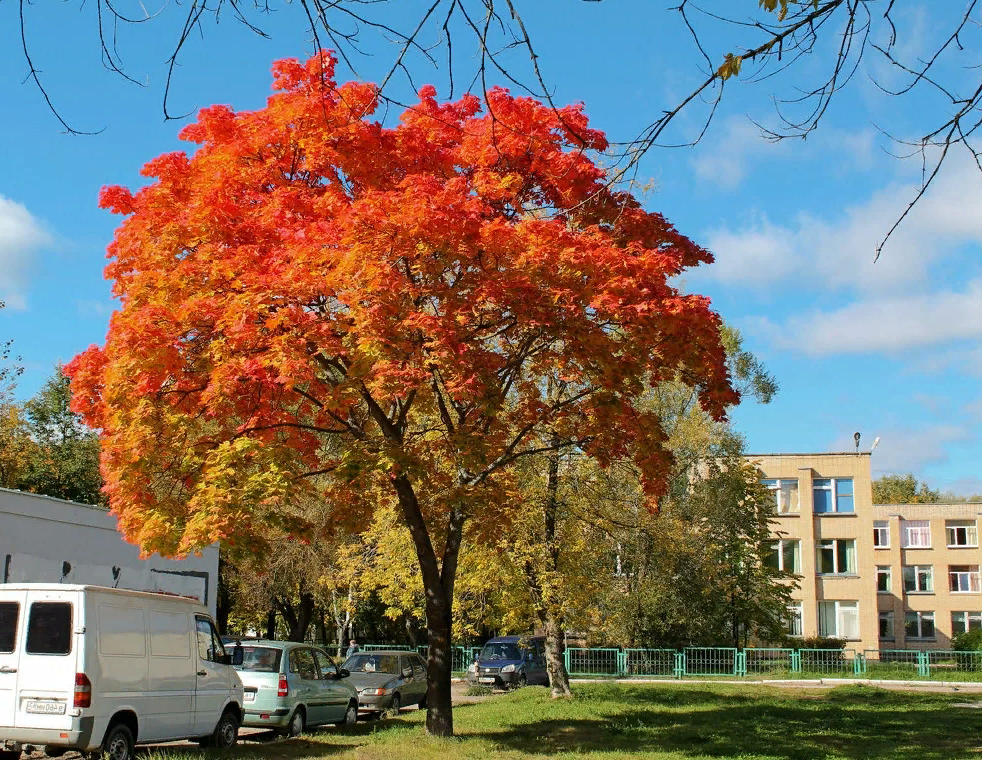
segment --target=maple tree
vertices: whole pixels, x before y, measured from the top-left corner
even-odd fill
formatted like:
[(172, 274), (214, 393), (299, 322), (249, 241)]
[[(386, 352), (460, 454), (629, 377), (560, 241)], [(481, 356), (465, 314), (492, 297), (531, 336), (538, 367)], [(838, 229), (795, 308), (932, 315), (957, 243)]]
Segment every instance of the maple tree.
[[(270, 524), (301, 535), (305, 527), (281, 507), (315, 491), (343, 526), (365, 525), (377, 506), (395, 504), (410, 531), (426, 595), (428, 654), (427, 730), (440, 736), (453, 734), (450, 689), (452, 602), (464, 526), (497, 519), (515, 492), (510, 475), (516, 462), (554, 447), (540, 434), (548, 426), (560, 443), (603, 461), (630, 455), (652, 500), (663, 491), (672, 460), (657, 416), (633, 403), (644, 386), (670, 373), (696, 389), (703, 409), (719, 419), (734, 400), (716, 315), (705, 297), (677, 292), (668, 279), (712, 257), (627, 193), (609, 189), (591, 153), (606, 148), (604, 134), (590, 127), (580, 105), (557, 110), (501, 89), (489, 90), (486, 109), (474, 95), (440, 105), (430, 85), (391, 129), (370, 119), (379, 101), (375, 85), (333, 82), (334, 55), (323, 53), (303, 63), (288, 58), (273, 64), (275, 92), (262, 110), (237, 113), (222, 105), (204, 109), (180, 137), (201, 145), (191, 157), (176, 151), (149, 161), (142, 173), (155, 181), (136, 192), (107, 186), (100, 205), (127, 217), (115, 232), (106, 273), (122, 306), (113, 314), (104, 347), (91, 347), (70, 363), (74, 409), (101, 432), (105, 491), (122, 531), (145, 550), (177, 555), (217, 540), (262, 548)], [(546, 395), (543, 377), (558, 378), (563, 391)]]

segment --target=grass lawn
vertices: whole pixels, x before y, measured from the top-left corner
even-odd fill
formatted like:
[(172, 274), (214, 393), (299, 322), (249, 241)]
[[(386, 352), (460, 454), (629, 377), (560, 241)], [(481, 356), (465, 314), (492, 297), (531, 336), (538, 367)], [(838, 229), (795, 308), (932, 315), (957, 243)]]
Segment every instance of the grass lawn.
[[(952, 760), (982, 757), (982, 710), (952, 707), (954, 703), (975, 701), (976, 696), (962, 693), (938, 694), (892, 691), (866, 686), (846, 686), (829, 690), (783, 689), (768, 686), (699, 684), (617, 685), (619, 684), (577, 684), (577, 697), (570, 701), (552, 701), (543, 687), (532, 687), (455, 709), (456, 740), (439, 740), (424, 735), (422, 711), (406, 712), (398, 719), (315, 732), (296, 740), (241, 744), (232, 756), (236, 760), (367, 759), (490, 758), (650, 758), (661, 760), (739, 759), (744, 760), (808, 760), (843, 759)], [(165, 752), (166, 760), (177, 760), (178, 753)]]

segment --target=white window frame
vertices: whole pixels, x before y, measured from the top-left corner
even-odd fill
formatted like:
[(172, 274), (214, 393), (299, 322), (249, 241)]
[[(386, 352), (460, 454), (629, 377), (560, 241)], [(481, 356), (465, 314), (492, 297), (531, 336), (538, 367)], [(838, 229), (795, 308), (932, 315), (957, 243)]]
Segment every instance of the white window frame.
[[(937, 632), (935, 616), (933, 611), (912, 611), (908, 610), (905, 614), (905, 638), (909, 640), (933, 640), (937, 638)], [(911, 635), (907, 633), (907, 627), (911, 621), (911, 616), (914, 616), (917, 626), (917, 635)], [(928, 636), (924, 636), (924, 621), (930, 620), (933, 631), (932, 635)]]
[(932, 544), (930, 520), (916, 520), (905, 521), (901, 524), (901, 544), (902, 548), (931, 548)]
[[(904, 592), (907, 594), (927, 594), (934, 593), (935, 589), (933, 569), (933, 565), (903, 565), (902, 570)], [(930, 588), (923, 588), (923, 576), (927, 576), (927, 585)], [(908, 581), (913, 580), (913, 588), (908, 588)]]
[(874, 521), (873, 538), (874, 548), (879, 549), (890, 548), (890, 532), (889, 521)]
[(803, 637), (804, 633), (803, 618), (803, 604), (800, 600), (787, 605), (784, 621), (784, 628), (787, 635), (793, 637)]
[[(777, 569), (781, 571), (797, 574), (801, 574), (801, 543), (800, 539), (781, 539), (771, 542), (771, 551), (777, 555), (778, 564)], [(790, 545), (794, 545), (794, 551), (791, 551)], [(787, 567), (790, 561), (791, 567)], [(791, 553), (791, 557), (787, 556)]]
[[(952, 629), (952, 635), (965, 633), (971, 630), (982, 629), (982, 611), (951, 611)], [(956, 620), (956, 616), (960, 616), (960, 620)]]
[[(878, 636), (880, 640), (894, 640), (896, 637), (895, 614), (893, 610), (880, 610), (878, 618)], [(889, 632), (885, 635), (883, 631), (883, 622), (888, 620)]]
[[(860, 639), (858, 601), (850, 600), (825, 600), (818, 602), (819, 620), (819, 636), (829, 637), (850, 640), (856, 640)], [(832, 613), (835, 624), (835, 631), (830, 631), (824, 624), (828, 616), (829, 605), (832, 605)]]
[[(946, 531), (946, 542), (948, 548), (978, 548), (978, 533), (976, 520), (948, 520), (945, 525)], [(964, 536), (963, 540), (959, 542), (959, 533), (963, 532)]]
[(949, 589), (951, 593), (965, 594), (968, 593), (982, 593), (982, 577), (980, 574), (978, 565), (952, 565), (948, 567), (949, 573)]
[[(800, 491), (798, 479), (763, 479), (762, 483), (772, 492), (775, 502), (775, 513), (780, 514), (800, 514)], [(792, 489), (794, 493), (794, 498), (790, 497)]]
[[(816, 574), (829, 576), (834, 575), (855, 575), (857, 572), (856, 539), (821, 539), (815, 542), (816, 552)], [(822, 572), (821, 550), (832, 548), (834, 572)], [(846, 570), (839, 570), (841, 555), (845, 555)], [(852, 559), (852, 568), (849, 567), (850, 555)], [(852, 544), (850, 553), (849, 548), (848, 543)], [(832, 547), (826, 546), (830, 543)]]
[[(854, 477), (847, 478), (815, 478), (812, 483), (813, 497), (813, 513), (818, 515), (841, 514), (856, 514), (855, 491)], [(838, 484), (846, 481), (850, 482), (851, 494), (842, 494), (843, 497), (848, 496), (852, 499), (852, 510), (839, 511), (839, 501)], [(826, 491), (830, 491), (830, 502), (831, 510), (826, 512), (819, 512), (814, 509), (814, 492), (819, 490)]]
[[(889, 564), (884, 566), (876, 566), (877, 592), (883, 594), (892, 593), (892, 568)], [(881, 577), (886, 577), (885, 589), (880, 589), (880, 581)]]

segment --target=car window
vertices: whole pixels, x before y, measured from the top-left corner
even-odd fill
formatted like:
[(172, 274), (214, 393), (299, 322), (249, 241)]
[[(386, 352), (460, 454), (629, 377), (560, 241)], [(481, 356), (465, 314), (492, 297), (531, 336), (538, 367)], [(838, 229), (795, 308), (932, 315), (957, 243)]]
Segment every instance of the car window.
[(291, 672), (299, 674), (302, 679), (309, 680), (319, 680), (320, 676), (317, 670), (312, 651), (308, 649), (295, 649), (290, 652), (289, 660)]
[(398, 657), (394, 655), (380, 655), (372, 653), (352, 655), (344, 664), (344, 667), (353, 673), (358, 672), (373, 673), (396, 674), (398, 671)]
[(327, 654), (320, 651), (314, 650), (313, 653), (317, 664), (317, 668), (322, 678), (335, 677), (339, 675), (336, 667), (333, 662)]
[(224, 662), (225, 650), (220, 637), (209, 619), (202, 617), (196, 617), (196, 633), (198, 644), (199, 656), (201, 660), (219, 663)]
[(2, 602), (0, 605), (0, 652), (6, 653), (10, 653), (14, 652), (16, 644), (16, 637), (20, 606), (18, 602)]
[(279, 671), (282, 654), (282, 650), (269, 647), (243, 645), (243, 664), (236, 669), (244, 671), (274, 673)]
[(417, 656), (417, 657), (412, 658), (412, 665), (414, 672), (414, 676), (424, 676), (426, 672), (424, 663), (423, 663), (422, 659)]

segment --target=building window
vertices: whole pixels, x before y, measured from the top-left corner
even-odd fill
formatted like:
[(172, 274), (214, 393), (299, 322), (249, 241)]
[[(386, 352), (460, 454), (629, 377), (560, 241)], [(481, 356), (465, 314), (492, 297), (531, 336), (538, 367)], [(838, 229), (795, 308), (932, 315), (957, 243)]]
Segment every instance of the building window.
[(903, 571), (904, 591), (908, 593), (928, 593), (934, 591), (933, 584), (933, 566), (929, 565), (915, 565), (911, 566), (904, 566)]
[(982, 629), (982, 612), (978, 611), (970, 612), (966, 611), (951, 613), (952, 627), (952, 635), (956, 634), (965, 633), (971, 630), (977, 630)]
[(766, 479), (761, 481), (772, 493), (774, 500), (775, 511), (781, 514), (796, 513), (800, 512), (800, 505), (797, 479)]
[(818, 603), (819, 629), (820, 636), (848, 639), (859, 639), (858, 601), (823, 601)]
[(946, 522), (947, 547), (978, 547), (978, 537), (976, 521), (954, 520), (950, 520)]
[(877, 591), (880, 593), (888, 593), (892, 591), (891, 574), (891, 566), (877, 566), (876, 570), (877, 582)]
[(931, 548), (931, 541), (930, 524), (928, 520), (920, 521), (915, 521), (904, 521), (902, 528), (902, 546), (905, 548)]
[(854, 539), (829, 539), (816, 542), (816, 565), (818, 574), (854, 574), (856, 570), (856, 543)]
[(982, 592), (982, 584), (980, 581), (979, 565), (966, 565), (964, 566), (949, 566), (949, 571), (950, 591), (954, 593), (978, 593)]
[(890, 611), (879, 611), (879, 638), (891, 640), (895, 639), (894, 613), (891, 609)]
[(933, 611), (919, 612), (908, 611), (905, 616), (905, 634), (907, 639), (935, 639), (935, 632), (934, 615)]
[(765, 564), (778, 570), (797, 574), (801, 574), (800, 551), (800, 539), (784, 539), (772, 542)]
[(813, 484), (814, 513), (854, 513), (853, 486), (853, 478), (833, 478), (829, 479), (814, 479)]
[(803, 636), (803, 606), (801, 602), (796, 602), (787, 606), (787, 613), (784, 619), (784, 629), (787, 635), (797, 637)]
[(889, 548), (890, 544), (889, 521), (874, 521), (873, 542), (875, 548)]

